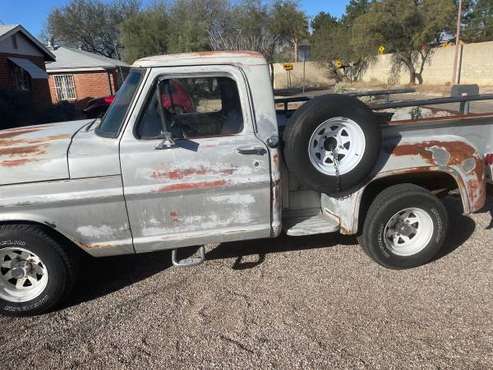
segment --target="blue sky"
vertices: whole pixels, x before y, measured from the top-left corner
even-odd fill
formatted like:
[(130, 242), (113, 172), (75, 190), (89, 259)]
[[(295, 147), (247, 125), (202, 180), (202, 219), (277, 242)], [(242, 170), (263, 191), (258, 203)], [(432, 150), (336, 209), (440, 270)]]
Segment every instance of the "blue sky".
[[(68, 0), (0, 0), (0, 22), (4, 24), (21, 24), (29, 30), (34, 35), (38, 37), (45, 24), (48, 15), (53, 8), (62, 6), (70, 1)], [(306, 12), (310, 16), (316, 15), (319, 11), (327, 11), (336, 16), (340, 16), (344, 11), (346, 4), (350, 1), (346, 0), (300, 0), (300, 5)], [(152, 0), (144, 0), (145, 4)]]

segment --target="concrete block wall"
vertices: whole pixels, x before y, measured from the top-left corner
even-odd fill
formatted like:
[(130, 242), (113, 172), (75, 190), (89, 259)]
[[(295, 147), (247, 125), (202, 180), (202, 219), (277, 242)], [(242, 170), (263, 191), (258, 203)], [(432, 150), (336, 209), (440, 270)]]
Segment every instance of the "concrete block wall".
[[(482, 42), (484, 43), (464, 44), (462, 47), (462, 55), (460, 69), (460, 82), (465, 84), (474, 83), (483, 86), (493, 86), (493, 42)], [(424, 84), (433, 85), (440, 85), (451, 83), (453, 75), (453, 69), (455, 54), (455, 46), (436, 49), (429, 61), (425, 66), (423, 73)], [(392, 54), (378, 56), (375, 62), (371, 64), (362, 77), (362, 80), (366, 82), (375, 81), (383, 83), (387, 83), (392, 82), (391, 69)], [(409, 72), (404, 67), (395, 82), (402, 84), (409, 83)]]
[[(493, 86), (493, 42), (466, 44), (462, 46), (462, 54), (460, 70), (460, 83), (469, 84), (473, 83), (482, 86)], [(423, 76), (425, 85), (443, 85), (452, 82), (455, 47), (451, 46), (444, 48), (439, 48), (435, 50), (432, 57), (425, 66)], [(409, 84), (409, 72), (404, 67), (395, 82), (391, 73), (392, 63), (392, 54), (385, 54), (377, 57), (375, 62), (371, 64), (362, 77), (363, 82), (375, 82), (385, 84), (391, 83), (404, 84)], [(321, 64), (314, 62), (306, 62), (306, 85), (312, 87), (323, 87), (335, 83), (329, 77), (328, 69)], [(275, 75), (274, 88), (282, 89), (287, 87), (287, 73), (283, 68), (282, 62), (274, 64)], [(291, 73), (292, 86), (301, 87), (303, 72), (303, 63), (292, 63), (295, 67)]]

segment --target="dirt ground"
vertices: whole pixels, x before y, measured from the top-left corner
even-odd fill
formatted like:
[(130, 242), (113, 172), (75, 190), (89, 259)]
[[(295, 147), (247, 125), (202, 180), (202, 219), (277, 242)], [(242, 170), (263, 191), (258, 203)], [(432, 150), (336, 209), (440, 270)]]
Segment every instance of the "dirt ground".
[(169, 253), (101, 259), (85, 265), (82, 278), (68, 305), (53, 313), (33, 318), (16, 319), (0, 317), (0, 368), (231, 368), (246, 369), (275, 368), (279, 369), (308, 368), (462, 368), (493, 369), (493, 274), (492, 229), (493, 199), (482, 212), (469, 217), (459, 215), (459, 202), (453, 198), (446, 201), (451, 220), (449, 237), (441, 257), (426, 266), (406, 271), (392, 271), (379, 266), (368, 258), (357, 245), (355, 238), (329, 235), (229, 243), (208, 252), (206, 263), (194, 268), (171, 268)]

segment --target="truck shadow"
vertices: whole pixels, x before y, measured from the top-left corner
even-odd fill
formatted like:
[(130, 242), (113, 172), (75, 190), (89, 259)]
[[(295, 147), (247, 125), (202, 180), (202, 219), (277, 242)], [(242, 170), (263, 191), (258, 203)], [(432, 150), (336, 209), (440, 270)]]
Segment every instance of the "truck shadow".
[[(63, 308), (69, 307), (101, 297), (148, 278), (167, 269), (172, 266), (170, 250), (145, 254), (102, 258), (98, 259), (92, 258), (85, 259), (82, 264), (78, 282), (70, 299)], [(356, 237), (337, 234), (320, 235), (303, 237), (288, 237), (284, 235), (274, 239), (265, 239), (226, 243), (220, 245), (206, 254), (206, 260), (235, 259), (230, 268), (236, 270), (242, 270), (255, 268), (264, 262), (268, 254), (336, 247), (358, 247)], [(476, 227), (475, 223), (471, 218), (461, 215), (462, 211), (460, 201), (455, 198), (446, 198), (445, 202), (449, 215), (449, 233), (445, 246), (435, 260), (442, 258), (459, 248), (473, 233)], [(481, 211), (493, 213), (493, 205), (490, 201), (487, 207)]]

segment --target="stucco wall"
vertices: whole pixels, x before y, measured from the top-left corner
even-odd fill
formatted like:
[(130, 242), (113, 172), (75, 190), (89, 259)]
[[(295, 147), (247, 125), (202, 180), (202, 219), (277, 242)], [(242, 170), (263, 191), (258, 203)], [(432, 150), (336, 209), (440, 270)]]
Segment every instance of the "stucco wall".
[[(306, 78), (306, 86), (315, 87), (325, 87), (330, 85), (334, 82), (329, 79), (327, 68), (320, 64), (315, 62), (306, 62), (305, 68)], [(288, 87), (288, 72), (283, 69), (283, 63), (274, 63), (274, 89), (283, 89)], [(291, 87), (298, 87), (302, 86), (303, 76), (303, 63), (299, 62), (300, 63), (292, 63), (294, 68), (289, 73), (291, 77)]]
[[(482, 43), (466, 44), (462, 46), (461, 74), (460, 83), (475, 83), (484, 86), (488, 86), (493, 85), (493, 42), (486, 42)], [(429, 62), (425, 66), (423, 73), (424, 84), (434, 85), (450, 83), (452, 79), (455, 51), (455, 47), (449, 47), (436, 49)], [(389, 83), (391, 76), (391, 55), (387, 54), (378, 57), (375, 63), (370, 66), (362, 77), (363, 81), (376, 81), (384, 83)], [(397, 81), (402, 84), (409, 83), (409, 72), (403, 68)]]
[[(473, 83), (482, 86), (493, 86), (493, 42), (486, 42), (463, 45), (462, 50), (460, 82), (466, 84)], [(423, 76), (425, 85), (444, 85), (452, 81), (455, 46), (436, 49), (429, 63), (425, 65)], [(362, 77), (363, 81), (367, 82), (392, 83), (391, 74), (391, 54), (377, 56), (375, 63), (371, 64)], [(307, 86), (319, 87), (331, 84), (328, 74), (328, 70), (324, 66), (314, 62), (306, 62), (306, 74)], [(277, 62), (275, 66), (275, 77), (274, 88), (279, 89), (287, 88), (287, 72), (283, 70), (283, 64)], [(292, 63), (295, 67), (291, 73), (292, 86), (297, 87), (301, 86), (303, 67), (303, 63)], [(403, 68), (396, 82), (400, 84), (409, 84), (409, 72)]]

